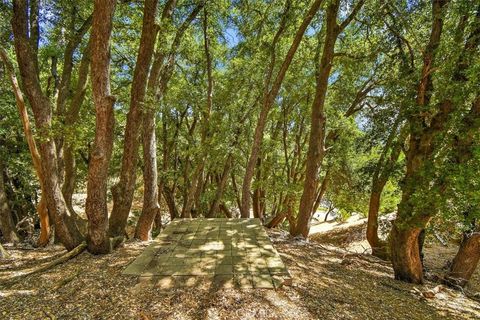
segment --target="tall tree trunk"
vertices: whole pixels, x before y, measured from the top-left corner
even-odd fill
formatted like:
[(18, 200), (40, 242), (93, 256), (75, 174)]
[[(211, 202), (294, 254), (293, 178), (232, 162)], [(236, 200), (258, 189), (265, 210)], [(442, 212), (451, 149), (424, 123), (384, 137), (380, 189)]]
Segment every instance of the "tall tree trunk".
[[(326, 32), (322, 55), (317, 72), (316, 91), (312, 107), (310, 135), (306, 162), (305, 177), (302, 196), (300, 201), (299, 210), (295, 228), (292, 235), (294, 236), (301, 235), (306, 238), (309, 233), (312, 214), (315, 198), (315, 193), (318, 182), (318, 172), (325, 154), (325, 131), (326, 121), (324, 113), (324, 106), (328, 84), (328, 80), (333, 63), (335, 43), (339, 34), (346, 25), (342, 26), (337, 25), (337, 17), (339, 5), (339, 1), (335, 0), (327, 7), (326, 24)], [(362, 5), (364, 1), (360, 1), (357, 6)]]
[[(79, 73), (76, 87), (72, 99), (69, 110), (67, 112), (65, 119), (65, 124), (68, 130), (72, 129), (72, 128), (78, 120), (81, 107), (83, 103), (88, 83), (88, 78), (90, 63), (90, 41), (83, 55), (80, 64), (78, 72)], [(72, 203), (72, 199), (76, 184), (76, 170), (75, 147), (74, 143), (69, 139), (65, 140), (64, 161), (65, 178), (62, 190), (65, 200), (71, 212), (74, 212)]]
[(158, 30), (155, 21), (158, 4), (158, 0), (146, 0), (144, 4), (143, 22), (139, 48), (133, 77), (131, 93), (130, 108), (127, 117), (125, 132), (122, 164), (119, 182), (112, 188), (113, 202), (114, 202), (109, 225), (109, 233), (113, 236), (120, 236), (124, 235), (125, 230), (132, 203), (135, 187), (138, 156), (138, 146), (139, 148), (143, 108), (145, 97), (148, 77), (155, 46), (156, 37)]
[(107, 187), (108, 170), (113, 146), (114, 112), (113, 107), (116, 99), (111, 95), (110, 86), (110, 43), (112, 24), (116, 1), (112, 0), (103, 1), (95, 0), (90, 44), (92, 57), (91, 68), (92, 87), (96, 113), (96, 119), (95, 138), (89, 162), (87, 189), (86, 211), (88, 219), (88, 248), (90, 252), (97, 254), (111, 252), (110, 242), (107, 234), (108, 228)]
[(424, 107), (429, 104), (433, 89), (432, 74), (437, 49), (439, 45), (443, 26), (444, 9), (448, 1), (444, 0), (434, 0), (432, 4), (432, 23), (430, 39), (424, 52), (422, 74), (417, 90), (416, 103), (418, 107), (418, 114), (413, 115), (410, 119), (410, 132), (409, 147), (406, 157), (407, 168), (402, 189), (402, 198), (398, 206), (397, 217), (391, 230), (390, 244), (391, 258), (396, 279), (416, 283), (423, 283), (422, 263), (419, 248), (419, 235), (435, 211), (435, 203), (429, 204), (424, 203), (420, 206), (415, 196), (420, 192), (428, 191), (430, 182), (424, 176), (425, 168), (429, 166), (435, 146), (433, 142), (434, 137), (443, 131), (449, 115), (453, 109), (452, 103), (448, 102), (441, 103), (438, 113), (430, 120), (430, 126), (426, 127), (421, 114)]
[(156, 216), (161, 216), (159, 200), (157, 165), (156, 148), (155, 121), (155, 116), (143, 119), (143, 147), (144, 169), (143, 173), (144, 179), (144, 192), (142, 212), (136, 225), (135, 238), (145, 241), (150, 239), (151, 229)]
[(29, 44), (30, 40), (27, 35), (27, 21), (28, 17), (27, 4), (25, 0), (21, 0), (13, 2), (13, 12), (12, 27), (14, 34), (14, 41), (20, 72), (25, 89), (33, 111), (38, 132), (45, 137), (40, 144), (39, 151), (42, 161), (42, 171), (44, 174), (44, 189), (48, 210), (55, 225), (55, 231), (61, 243), (69, 250), (74, 248), (84, 240), (67, 208), (58, 181), (58, 174), (55, 143), (53, 139), (48, 137), (48, 132), (51, 127), (52, 121), (52, 108), (48, 99), (43, 93), (40, 84), (36, 66), (35, 64), (36, 58), (35, 52)]
[(3, 161), (0, 157), (0, 230), (2, 235), (4, 239), (8, 242), (16, 243), (20, 241), (20, 237), (17, 233), (15, 224), (12, 217), (12, 213), (10, 209), (5, 189), (3, 174), (4, 168)]
[(201, 138), (200, 145), (201, 151), (197, 159), (197, 163), (189, 190), (187, 194), (187, 199), (184, 207), (182, 211), (182, 217), (184, 218), (191, 217), (191, 212), (194, 202), (194, 198), (200, 188), (199, 181), (201, 181), (201, 177), (205, 167), (208, 150), (209, 128), (209, 122), (212, 105), (213, 86), (212, 65), (212, 59), (210, 51), (210, 41), (208, 33), (208, 16), (207, 7), (204, 7), (203, 31), (204, 39), (204, 50), (206, 62), (207, 84), (207, 89), (206, 96), (207, 96), (205, 109), (202, 113), (201, 128)]
[[(75, 4), (72, 8), (71, 18), (70, 37), (65, 47), (63, 58), (63, 66), (62, 75), (58, 81), (58, 93), (56, 101), (56, 114), (61, 122), (66, 116), (66, 104), (72, 89), (71, 86), (72, 73), (74, 65), (73, 59), (75, 50), (77, 49), (92, 23), (92, 16), (90, 15), (83, 23), (79, 30), (75, 30), (75, 19), (78, 13)], [(65, 155), (65, 146), (64, 135), (59, 135), (56, 139), (57, 157), (58, 161), (59, 179), (63, 189), (66, 182), (66, 165), (70, 165), (72, 163), (66, 164), (65, 161), (65, 157), (70, 155)], [(71, 203), (71, 199), (66, 198), (67, 205), (73, 214), (74, 212)], [(78, 94), (76, 90), (78, 90), (81, 84), (80, 80), (81, 74), (79, 76), (79, 82), (75, 91), (73, 91), (75, 96)], [(85, 51), (83, 56), (88, 53)], [(88, 51), (88, 47), (87, 45), (86, 51)], [(82, 58), (82, 63), (84, 59)], [(86, 72), (88, 73), (88, 68)]]
[[(158, 179), (156, 147), (156, 134), (155, 130), (156, 124), (156, 108), (152, 102), (144, 111), (142, 136), (144, 167), (143, 173), (144, 187), (144, 193), (142, 211), (136, 226), (135, 237), (142, 240), (148, 240), (150, 236), (153, 222), (158, 232), (161, 228), (161, 215), (159, 202), (162, 190), (158, 188)], [(147, 86), (147, 96), (158, 103), (163, 92), (159, 93), (166, 88), (166, 82), (164, 85), (160, 79), (163, 66), (165, 54), (163, 53), (166, 34), (168, 28), (167, 24), (171, 19), (174, 8), (176, 4), (176, 0), (169, 0), (165, 5), (163, 11), (158, 32), (158, 51), (153, 62)], [(158, 85), (159, 79), (161, 83)]]
[(40, 155), (37, 148), (36, 143), (31, 130), (30, 123), (23, 95), (14, 72), (13, 66), (9, 60), (7, 55), (3, 48), (0, 48), (0, 55), (3, 61), (9, 76), (10, 80), (15, 96), (17, 108), (19, 112), (27, 142), (36, 174), (40, 184), (41, 190), (41, 198), (37, 206), (37, 213), (39, 217), (41, 230), (39, 238), (37, 241), (37, 246), (44, 246), (48, 244), (50, 237), (50, 222), (46, 203), (44, 181)]
[[(144, 168), (144, 198), (142, 212), (136, 227), (136, 237), (143, 240), (148, 239), (152, 225), (158, 214), (160, 216), (159, 195), (163, 193), (172, 218), (173, 220), (178, 214), (175, 204), (174, 197), (170, 189), (165, 185), (165, 181), (161, 182), (162, 187), (159, 192), (158, 184), (155, 121), (156, 109), (154, 105), (150, 105), (145, 111), (143, 119), (143, 146)], [(161, 25), (158, 36), (159, 40), (157, 51), (152, 66), (148, 81), (147, 92), (148, 96), (153, 98), (156, 103), (160, 103), (173, 72), (176, 52), (185, 31), (198, 13), (203, 4), (199, 4), (182, 24), (177, 31), (169, 53), (165, 54), (166, 49), (164, 43), (164, 39), (167, 35), (172, 13), (176, 4), (176, 0), (169, 0), (165, 5), (162, 15), (161, 21)], [(165, 172), (168, 168), (168, 155), (165, 154), (163, 166)], [(169, 150), (168, 141), (164, 138), (164, 150)], [(161, 222), (161, 216), (155, 220)]]
[[(255, 167), (262, 143), (264, 130), (266, 125), (268, 114), (275, 100), (287, 71), (304, 35), (306, 29), (319, 9), (323, 0), (315, 0), (312, 4), (304, 18), (300, 26), (297, 30), (293, 41), (283, 61), (279, 71), (275, 78), (271, 89), (269, 89), (270, 81), (267, 81), (260, 113), (255, 130), (252, 146), (246, 168), (245, 174), (242, 185), (241, 205), (240, 209), (242, 218), (248, 218), (250, 215), (251, 184), (254, 174)], [(285, 25), (281, 23), (279, 31), (274, 38), (271, 64), (270, 68), (270, 75), (266, 77), (269, 79), (275, 63), (275, 47)]]

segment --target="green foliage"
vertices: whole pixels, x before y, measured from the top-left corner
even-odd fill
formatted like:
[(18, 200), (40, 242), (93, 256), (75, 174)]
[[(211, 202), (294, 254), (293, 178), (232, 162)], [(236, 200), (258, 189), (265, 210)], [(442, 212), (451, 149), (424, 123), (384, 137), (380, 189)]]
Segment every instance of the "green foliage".
[[(186, 31), (175, 57), (175, 68), (164, 96), (158, 101), (148, 96), (146, 106), (156, 110), (158, 167), (161, 182), (173, 190), (178, 208), (182, 206), (200, 155), (206, 155), (201, 194), (197, 200), (198, 212), (206, 213), (214, 199), (223, 170), (231, 164), (222, 200), (231, 210), (236, 211), (242, 181), (264, 92), (270, 62), (274, 52), (273, 75), (277, 73), (311, 0), (290, 1), (285, 27), (274, 49), (272, 43), (285, 11), (285, 1), (206, 1), (210, 47), (213, 64), (213, 103), (208, 122), (208, 138), (202, 143), (201, 125), (206, 106), (207, 76), (203, 29), (203, 10)], [(429, 36), (431, 13), (429, 2), (367, 1), (355, 20), (340, 34), (326, 98), (326, 156), (318, 173), (320, 183), (328, 175), (328, 185), (324, 201), (333, 205), (344, 219), (354, 212), (366, 215), (376, 166), (387, 145), (388, 139), (399, 118), (401, 128), (419, 110), (415, 102), (416, 88), (423, 61), (422, 53)], [(471, 159), (459, 166), (452, 151), (457, 137), (461, 137), (467, 129), (459, 125), (478, 93), (480, 66), (479, 54), (473, 55), (464, 73), (470, 79), (462, 85), (452, 83), (451, 79), (462, 50), (462, 41), (474, 26), (470, 18), (462, 35), (458, 36), (457, 27), (460, 17), (473, 15), (473, 1), (457, 1), (451, 3), (445, 24), (433, 79), (435, 91), (429, 104), (422, 111), (432, 115), (438, 103), (449, 96), (457, 107), (448, 124), (448, 130), (433, 141), (439, 145), (413, 198), (417, 211), (426, 210), (435, 201), (443, 221), (451, 225), (466, 224), (479, 216), (479, 185), (478, 170), (480, 152), (478, 132), (474, 135)], [(325, 3), (307, 30), (269, 115), (261, 149), (261, 162), (258, 166), (252, 189), (264, 192), (263, 202), (268, 216), (278, 213), (286, 197), (294, 198), (290, 207), (295, 215), (302, 194), (311, 110), (315, 94), (316, 68), (323, 45)], [(115, 142), (110, 168), (111, 185), (120, 171), (127, 112), (129, 108), (131, 85), (140, 38), (143, 8), (141, 2), (120, 1), (114, 19), (111, 50), (111, 72), (112, 92), (115, 97)], [(50, 1), (42, 1), (41, 36), (39, 55), (40, 78), (43, 90), (52, 92), (49, 97), (54, 105), (56, 100), (51, 69), (53, 58), (57, 59), (57, 75), (62, 74), (64, 46), (71, 35), (72, 23), (76, 30), (92, 11), (92, 1)], [(23, 193), (33, 194), (37, 186), (10, 85), (2, 72), (0, 79), (0, 123), (1, 155), (9, 173), (22, 179)], [(78, 122), (71, 126), (65, 125), (65, 117), (55, 114), (50, 137), (63, 139), (74, 146), (79, 182), (85, 181), (88, 165), (88, 156), (95, 132), (95, 114), (89, 85)], [(402, 153), (388, 173), (388, 180), (383, 190), (380, 213), (395, 212), (400, 201), (406, 159)], [(157, 53), (167, 53), (179, 27), (197, 2), (179, 0), (170, 22), (163, 25)], [(0, 10), (0, 37), (13, 59), (9, 5), (1, 4), (8, 10)], [(78, 65), (87, 44), (88, 32), (74, 55), (73, 83), (78, 82)], [(343, 20), (355, 1), (342, 1), (339, 20)], [(428, 189), (429, 184), (440, 180), (445, 181), (442, 188)], [(469, 213), (467, 222), (462, 222), (465, 212)], [(85, 187), (81, 182), (78, 189), (83, 192)], [(76, 19), (72, 20), (72, 11), (76, 11)]]

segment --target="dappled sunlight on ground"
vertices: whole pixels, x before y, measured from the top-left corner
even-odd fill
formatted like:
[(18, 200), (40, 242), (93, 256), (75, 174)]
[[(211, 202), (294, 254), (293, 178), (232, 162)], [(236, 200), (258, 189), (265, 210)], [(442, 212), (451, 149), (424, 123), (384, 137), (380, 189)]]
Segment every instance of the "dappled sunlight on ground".
[[(217, 286), (207, 278), (186, 276), (181, 280), (182, 286), (178, 287), (167, 277), (160, 286), (159, 279), (124, 276), (121, 272), (150, 244), (131, 240), (110, 255), (93, 256), (86, 252), (67, 262), (40, 274), (28, 276), (10, 287), (0, 285), (0, 314), (5, 318), (37, 318), (126, 319), (138, 318), (144, 319), (331, 319), (475, 319), (479, 317), (480, 311), (477, 303), (450, 289), (441, 292), (440, 298), (426, 300), (415, 292), (414, 288), (421, 290), (432, 288), (437, 284), (427, 283), (423, 286), (416, 286), (393, 280), (391, 267), (360, 254), (353, 254), (333, 245), (325, 245), (291, 239), (283, 232), (269, 230), (269, 235), (293, 277), (293, 285), (274, 290), (262, 289), (244, 289), (233, 286)], [(14, 265), (3, 263), (0, 273), (5, 278), (9, 272), (20, 269), (23, 263), (30, 266), (34, 261), (28, 254), (8, 248), (11, 254), (23, 261)], [(60, 248), (48, 251), (30, 252), (38, 261), (46, 261), (60, 252)]]

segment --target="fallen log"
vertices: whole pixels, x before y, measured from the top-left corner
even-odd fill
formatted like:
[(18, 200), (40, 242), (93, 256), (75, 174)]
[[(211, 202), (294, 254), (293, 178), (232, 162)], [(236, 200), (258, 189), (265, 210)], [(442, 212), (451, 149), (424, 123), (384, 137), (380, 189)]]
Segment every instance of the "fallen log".
[(8, 280), (4, 285), (11, 285), (17, 282), (21, 279), (27, 276), (41, 272), (45, 271), (53, 267), (63, 263), (78, 255), (84, 251), (87, 246), (86, 242), (83, 242), (75, 248), (56, 259), (47, 263), (33, 268), (28, 271)]

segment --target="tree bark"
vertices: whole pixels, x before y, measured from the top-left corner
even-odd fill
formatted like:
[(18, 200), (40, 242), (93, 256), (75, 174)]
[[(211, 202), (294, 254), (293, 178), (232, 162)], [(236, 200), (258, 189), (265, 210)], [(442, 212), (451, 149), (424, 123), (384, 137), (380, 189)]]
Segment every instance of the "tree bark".
[[(156, 108), (152, 103), (145, 111), (143, 121), (143, 146), (144, 168), (144, 199), (142, 213), (137, 224), (136, 237), (140, 239), (148, 239), (152, 225), (156, 215), (160, 215), (159, 194), (164, 193), (166, 202), (170, 212), (172, 219), (178, 215), (174, 200), (173, 194), (163, 180), (162, 183), (162, 191), (158, 190), (155, 120)], [(152, 66), (148, 83), (148, 87), (147, 95), (159, 104), (167, 88), (168, 83), (172, 75), (175, 61), (175, 55), (177, 51), (184, 33), (199, 11), (203, 4), (199, 4), (185, 20), (177, 31), (168, 54), (165, 54), (164, 38), (167, 34), (169, 22), (174, 8), (176, 4), (176, 0), (171, 0), (166, 3), (162, 14), (161, 27), (159, 34), (159, 43)], [(165, 170), (169, 167), (164, 157), (163, 169)], [(164, 150), (169, 149), (166, 139), (164, 142)], [(164, 61), (167, 56), (166, 62)]]
[(326, 32), (322, 55), (317, 71), (316, 90), (311, 113), (311, 123), (309, 143), (307, 154), (304, 184), (295, 228), (292, 235), (295, 236), (301, 235), (306, 238), (309, 232), (312, 213), (318, 181), (318, 172), (324, 156), (325, 132), (326, 121), (324, 113), (324, 106), (328, 84), (328, 80), (333, 63), (335, 42), (341, 29), (336, 22), (339, 5), (339, 1), (335, 0), (327, 7), (326, 24)]
[[(247, 218), (250, 216), (251, 184), (253, 177), (263, 138), (263, 135), (267, 120), (268, 114), (280, 89), (282, 82), (304, 35), (306, 29), (319, 9), (323, 0), (315, 0), (312, 4), (304, 18), (300, 26), (297, 30), (293, 41), (283, 61), (279, 71), (275, 78), (271, 89), (269, 89), (270, 81), (267, 81), (260, 113), (256, 126), (249, 158), (247, 164), (242, 186), (241, 205), (240, 209), (242, 218)], [(277, 35), (274, 39), (271, 65), (269, 70), (273, 70), (273, 65), (275, 62), (274, 56), (275, 47), (278, 39)], [(279, 31), (285, 26), (281, 24)], [(278, 35), (282, 33), (277, 32)]]
[[(124, 234), (132, 203), (135, 188), (137, 164), (138, 160), (138, 149), (140, 142), (141, 127), (144, 101), (145, 99), (148, 77), (155, 46), (156, 37), (158, 30), (155, 21), (158, 4), (158, 0), (146, 0), (144, 4), (143, 22), (139, 48), (133, 78), (131, 92), (130, 108), (127, 117), (125, 132), (122, 165), (118, 184), (112, 188), (113, 202), (113, 208), (110, 216), (109, 233), (112, 236), (120, 236)], [(148, 208), (153, 210), (151, 214), (156, 214), (156, 209)]]
[[(368, 241), (372, 249), (372, 255), (385, 260), (389, 259), (388, 244), (386, 241), (382, 241), (378, 235), (378, 217), (381, 200), (381, 194), (397, 162), (405, 140), (407, 131), (405, 126), (400, 130), (400, 134), (396, 142), (393, 138), (398, 135), (398, 127), (401, 121), (399, 116), (390, 133), (383, 151), (377, 164), (372, 179), (372, 186), (369, 203), (369, 209), (366, 236)], [(389, 158), (387, 155), (390, 148), (391, 149)]]
[(33, 110), (36, 126), (39, 133), (45, 137), (40, 144), (39, 152), (42, 160), (42, 171), (44, 174), (45, 193), (48, 210), (55, 224), (55, 231), (61, 243), (68, 249), (72, 249), (82, 242), (83, 238), (67, 208), (58, 181), (58, 174), (55, 143), (53, 139), (48, 134), (52, 121), (52, 108), (49, 100), (42, 92), (35, 62), (36, 58), (35, 52), (29, 44), (30, 40), (27, 35), (27, 21), (28, 17), (27, 10), (27, 4), (25, 0), (20, 0), (13, 3), (13, 12), (12, 27), (14, 34), (14, 38), (15, 48), (21, 76), (30, 104)]
[(415, 198), (416, 193), (429, 190), (429, 181), (423, 176), (426, 168), (431, 160), (435, 147), (433, 141), (434, 137), (443, 131), (449, 115), (453, 109), (452, 103), (447, 101), (440, 104), (440, 111), (432, 118), (429, 128), (425, 126), (422, 114), (422, 108), (428, 104), (433, 90), (432, 71), (437, 49), (439, 45), (443, 26), (444, 9), (448, 1), (442, 0), (434, 0), (432, 4), (432, 13), (433, 19), (430, 37), (429, 41), (424, 52), (422, 74), (417, 90), (416, 104), (419, 108), (418, 113), (409, 118), (410, 126), (409, 148), (406, 157), (407, 168), (402, 189), (402, 198), (398, 206), (397, 217), (392, 228), (390, 245), (391, 257), (396, 279), (416, 283), (423, 283), (423, 273), (418, 241), (419, 235), (435, 211), (435, 204), (424, 203), (420, 206)]
[(30, 123), (23, 95), (18, 83), (13, 66), (9, 60), (4, 48), (0, 48), (0, 56), (3, 61), (10, 79), (13, 91), (15, 96), (17, 108), (19, 112), (27, 142), (36, 174), (42, 191), (40, 200), (37, 206), (37, 213), (39, 217), (40, 225), (41, 229), (39, 238), (37, 241), (37, 246), (44, 246), (49, 243), (50, 235), (50, 223), (48, 214), (48, 210), (46, 205), (42, 167), (41, 166), (41, 160), (32, 131), (31, 130)]
[[(70, 106), (65, 118), (65, 126), (67, 127), (67, 131), (73, 127), (78, 120), (81, 107), (83, 103), (85, 96), (88, 83), (88, 76), (89, 72), (91, 51), (89, 43), (83, 54), (78, 71), (79, 74), (77, 83)], [(76, 170), (75, 147), (74, 143), (69, 140), (74, 137), (70, 137), (65, 141), (64, 158), (64, 164), (65, 176), (62, 191), (67, 205), (71, 212), (74, 212), (72, 203), (72, 199), (76, 184)]]
[(203, 31), (204, 39), (204, 50), (206, 62), (207, 84), (207, 89), (206, 96), (207, 96), (205, 109), (202, 113), (201, 128), (201, 142), (200, 140), (201, 151), (197, 159), (197, 163), (189, 190), (187, 193), (187, 198), (182, 213), (182, 217), (185, 218), (191, 217), (191, 212), (194, 202), (194, 198), (200, 188), (199, 183), (201, 181), (201, 177), (205, 167), (208, 149), (209, 129), (209, 122), (212, 105), (213, 86), (212, 65), (212, 59), (209, 45), (210, 41), (208, 33), (208, 15), (207, 8), (204, 7)]
[(413, 227), (415, 228), (404, 228), (393, 225), (390, 235), (392, 246), (396, 249), (391, 251), (391, 260), (394, 267), (395, 275), (395, 279), (413, 283), (423, 283), (423, 267), (420, 254), (419, 239), (420, 234), (423, 228)]
[[(144, 185), (144, 193), (142, 211), (136, 226), (135, 237), (142, 240), (148, 240), (150, 236), (153, 223), (155, 222), (156, 229), (160, 232), (161, 226), (161, 215), (159, 202), (161, 193), (158, 187), (158, 178), (156, 148), (156, 134), (155, 130), (156, 124), (156, 109), (153, 103), (148, 103), (144, 111), (142, 136), (144, 167), (143, 173)], [(173, 10), (176, 4), (176, 0), (169, 0), (165, 5), (161, 18), (160, 27), (158, 34), (159, 49), (154, 59), (147, 86), (147, 97), (158, 102), (161, 95), (157, 92), (166, 88), (166, 84), (158, 85), (160, 75), (162, 70), (164, 57), (163, 50), (163, 45), (166, 34), (167, 26), (167, 22), (170, 21)]]
[[(79, 30), (75, 30), (75, 18), (78, 13), (74, 4), (71, 17), (71, 34), (64, 51), (63, 60), (64, 60), (62, 74), (59, 81), (56, 105), (56, 114), (60, 121), (63, 121), (65, 116), (65, 109), (71, 88), (71, 83), (72, 73), (74, 65), (73, 60), (75, 51), (78, 47), (91, 25), (92, 21), (92, 16), (89, 16), (82, 25)], [(57, 157), (58, 161), (59, 178), (63, 190), (63, 186), (66, 181), (66, 169), (64, 143), (64, 134), (56, 138)], [(71, 197), (68, 201), (66, 198), (67, 205), (70, 211), (74, 213), (71, 203)], [(76, 89), (78, 90), (81, 84), (81, 73), (79, 76), (79, 82)], [(75, 90), (73, 95), (77, 95), (77, 91)], [(86, 49), (88, 51), (88, 45)]]
[(480, 234), (478, 231), (463, 235), (462, 242), (446, 277), (447, 283), (450, 283), (464, 287), (468, 282), (475, 271), (480, 259)]
[(92, 88), (96, 114), (95, 138), (89, 162), (87, 188), (86, 213), (89, 221), (88, 226), (88, 250), (95, 254), (107, 253), (111, 251), (111, 245), (107, 234), (108, 228), (107, 185), (108, 169), (113, 146), (114, 112), (113, 108), (115, 100), (110, 91), (110, 43), (112, 24), (116, 1), (112, 0), (103, 1), (95, 0), (91, 37), (91, 53), (92, 57), (91, 68)]

